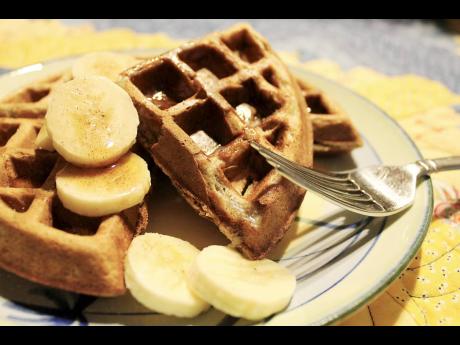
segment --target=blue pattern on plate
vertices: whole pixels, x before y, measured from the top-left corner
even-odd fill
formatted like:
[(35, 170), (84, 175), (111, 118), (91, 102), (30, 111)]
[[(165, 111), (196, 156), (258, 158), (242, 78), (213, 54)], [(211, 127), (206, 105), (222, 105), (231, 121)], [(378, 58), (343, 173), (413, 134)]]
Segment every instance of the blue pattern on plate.
[[(44, 297), (55, 305), (54, 307), (33, 304), (12, 300), (6, 301), (0, 306), (8, 310), (6, 318), (17, 323), (29, 324), (52, 325), (78, 325), (83, 326), (89, 324), (82, 312), (97, 298), (79, 294), (73, 294), (53, 289), (39, 287), (28, 290), (29, 295), (39, 295)], [(65, 296), (72, 296), (75, 301), (72, 305), (66, 300)]]
[[(88, 321), (86, 315), (95, 315), (150, 316), (158, 314), (154, 312), (85, 312), (86, 308), (92, 304), (96, 299), (95, 297), (71, 293), (55, 289), (38, 286), (27, 290), (27, 295), (44, 297), (54, 306), (27, 303), (22, 301), (6, 300), (0, 305), (0, 309), (6, 310), (6, 319), (19, 324), (30, 325), (34, 324), (41, 325), (46, 325), (67, 326), (71, 325), (82, 326), (88, 326)], [(331, 256), (331, 261), (336, 259), (340, 256), (354, 243), (361, 232), (373, 219), (369, 217), (366, 217), (350, 224), (340, 225), (331, 223), (321, 222), (321, 226), (325, 226), (329, 229), (333, 230), (356, 229), (352, 239), (345, 249), (332, 258)], [(232, 325), (239, 320), (230, 316), (226, 316), (220, 323), (220, 325)], [(305, 223), (314, 224), (319, 222), (302, 218), (300, 221)], [(307, 256), (301, 256), (295, 258), (302, 258)]]

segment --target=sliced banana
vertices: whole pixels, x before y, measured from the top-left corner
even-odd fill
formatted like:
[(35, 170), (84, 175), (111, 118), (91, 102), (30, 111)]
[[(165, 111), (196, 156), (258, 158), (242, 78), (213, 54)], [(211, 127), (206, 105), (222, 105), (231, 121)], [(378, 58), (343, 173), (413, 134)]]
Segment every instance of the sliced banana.
[(139, 61), (135, 58), (128, 55), (109, 52), (96, 52), (87, 54), (78, 59), (72, 66), (72, 74), (74, 78), (79, 78), (93, 76), (105, 76), (113, 81), (117, 81), (121, 72), (135, 65)]
[(55, 151), (51, 138), (50, 138), (46, 129), (46, 126), (42, 126), (36, 138), (35, 142), (36, 148), (41, 149), (49, 151)]
[(124, 156), (115, 164), (109, 167), (90, 169), (81, 168), (68, 164), (56, 174), (56, 186), (58, 197), (66, 208), (78, 214), (91, 217), (97, 217), (116, 213), (141, 203), (149, 190), (151, 185), (150, 173), (146, 162), (140, 157), (133, 153), (129, 153)]
[(46, 129), (56, 151), (72, 164), (82, 167), (100, 167), (107, 166), (116, 161), (129, 150), (135, 142), (139, 120), (138, 114), (128, 94), (119, 86), (105, 77), (94, 76), (89, 78), (74, 79), (56, 87), (50, 97), (48, 109), (45, 119)]
[(215, 308), (235, 317), (240, 317), (251, 320), (259, 320), (281, 310), (287, 306), (294, 292), (296, 284), (295, 276), (282, 266), (270, 260), (266, 259), (255, 261), (248, 260), (235, 250), (228, 247), (212, 245), (201, 251), (188, 273), (187, 278), (190, 288), (199, 296), (211, 304)]
[(174, 237), (153, 233), (148, 233), (135, 238), (129, 248), (125, 262), (125, 278), (126, 284), (134, 298), (147, 308), (165, 314), (180, 317), (194, 317), (201, 313), (209, 308), (209, 304), (191, 292), (185, 278), (186, 273), (199, 253), (199, 250), (189, 243)]

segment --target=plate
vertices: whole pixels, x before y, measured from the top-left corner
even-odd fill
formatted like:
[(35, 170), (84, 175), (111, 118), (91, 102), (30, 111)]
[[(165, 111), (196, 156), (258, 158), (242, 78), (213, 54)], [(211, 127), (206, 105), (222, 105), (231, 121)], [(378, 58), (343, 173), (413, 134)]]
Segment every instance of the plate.
[[(416, 253), (427, 231), (432, 212), (432, 187), (429, 179), (419, 183), (414, 205), (404, 213), (386, 218), (374, 218), (362, 216), (343, 210), (310, 193), (306, 196), (292, 227), (270, 257), (290, 269), (297, 277), (297, 288), (289, 306), (283, 311), (260, 322), (267, 325), (323, 325), (336, 323), (377, 297), (405, 268)], [(193, 319), (184, 319), (160, 315), (146, 309), (135, 301), (129, 293), (119, 298), (97, 298), (71, 293), (34, 284), (0, 269), (0, 324), (79, 325), (103, 324), (146, 325), (252, 325), (248, 320), (233, 318), (213, 309)], [(368, 101), (340, 85), (317, 75), (289, 66), (294, 74), (321, 89), (338, 102), (347, 112), (363, 137), (365, 145), (349, 155), (317, 159), (315, 163), (318, 167), (337, 170), (376, 164), (401, 164), (423, 158), (420, 153), (406, 133), (384, 112)], [(199, 217), (176, 192), (167, 179), (163, 178), (154, 186), (155, 192), (149, 203), (151, 221), (147, 230), (176, 236), (191, 242), (199, 248), (212, 244), (228, 244), (226, 240), (213, 224)], [(0, 77), (0, 96), (34, 80), (69, 67), (73, 58), (29, 66)]]

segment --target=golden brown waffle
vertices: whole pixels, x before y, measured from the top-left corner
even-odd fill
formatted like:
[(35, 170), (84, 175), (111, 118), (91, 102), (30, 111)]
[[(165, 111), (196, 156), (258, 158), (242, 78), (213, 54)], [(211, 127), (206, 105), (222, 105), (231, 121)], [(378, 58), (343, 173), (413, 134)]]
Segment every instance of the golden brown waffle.
[(306, 102), (310, 110), (313, 127), (314, 145), (314, 154), (332, 154), (349, 152), (358, 147), (362, 146), (362, 141), (360, 136), (350, 119), (343, 110), (324, 93), (313, 86), (302, 80), (298, 79), (298, 82)]
[(43, 118), (46, 113), (49, 95), (53, 87), (71, 79), (71, 75), (70, 71), (66, 71), (66, 72), (53, 75), (45, 79), (37, 81), (18, 90), (4, 98), (0, 102), (0, 117), (37, 118)]
[[(212, 34), (142, 63), (125, 72), (125, 77), (120, 83), (132, 97), (141, 119), (139, 140), (151, 153), (154, 160), (184, 197), (200, 215), (213, 221), (225, 236), (248, 257), (254, 259), (263, 258), (283, 236), (291, 224), (305, 194), (303, 190), (280, 176), (249, 144), (250, 139), (279, 152), (289, 158), (307, 166), (312, 164), (312, 131), (309, 115), (297, 84), (285, 66), (263, 38), (246, 25), (238, 25), (224, 32)], [(242, 103), (247, 109), (238, 115), (236, 108)], [(251, 118), (251, 108), (256, 112)]]
[(125, 253), (134, 235), (145, 230), (147, 223), (147, 210), (144, 204), (115, 215), (98, 218), (92, 218), (80, 216), (64, 208), (57, 197), (54, 182), (55, 173), (63, 163), (56, 153), (35, 149), (34, 141), (42, 124), (46, 109), (46, 97), (55, 84), (68, 78), (68, 73), (29, 85), (0, 103), (0, 267), (32, 281), (54, 287), (76, 292), (100, 296), (115, 296), (125, 293), (124, 274), (124, 259)]
[[(72, 79), (72, 73), (70, 69), (63, 72), (52, 75), (44, 79), (39, 80), (20, 89), (3, 98), (0, 102), (0, 117), (39, 118), (43, 118), (45, 115), (47, 110), (49, 95), (53, 88), (60, 84)], [(143, 56), (134, 56), (139, 62), (147, 59), (148, 55)]]

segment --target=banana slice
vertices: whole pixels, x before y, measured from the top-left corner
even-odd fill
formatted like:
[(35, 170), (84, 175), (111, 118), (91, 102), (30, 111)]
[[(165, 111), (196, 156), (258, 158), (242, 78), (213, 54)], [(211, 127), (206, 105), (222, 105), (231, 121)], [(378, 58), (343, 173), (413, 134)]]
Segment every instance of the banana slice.
[(42, 126), (36, 138), (35, 143), (35, 144), (37, 148), (49, 151), (55, 151), (51, 138), (50, 138), (46, 129), (46, 126)]
[(74, 78), (80, 78), (92, 76), (105, 76), (113, 81), (117, 81), (121, 72), (135, 65), (139, 61), (135, 58), (128, 55), (109, 52), (96, 52), (87, 54), (78, 59), (72, 66), (72, 74)]
[(282, 266), (268, 259), (253, 261), (246, 259), (234, 249), (227, 247), (214, 245), (203, 249), (188, 272), (187, 277), (190, 288), (199, 296), (211, 304), (215, 308), (235, 317), (240, 317), (251, 320), (259, 320), (281, 310), (287, 306), (294, 292), (296, 284), (295, 276)]
[(58, 197), (66, 208), (78, 214), (91, 217), (97, 217), (116, 213), (141, 203), (149, 190), (151, 185), (150, 173), (146, 162), (140, 157), (133, 153), (129, 153), (124, 156), (115, 164), (109, 167), (103, 168), (89, 169), (81, 168), (68, 164), (56, 174), (56, 186)]
[(152, 310), (165, 314), (180, 317), (194, 317), (209, 308), (209, 304), (193, 294), (187, 285), (185, 277), (186, 273), (199, 253), (199, 250), (189, 243), (174, 237), (153, 233), (148, 233), (135, 238), (129, 248), (125, 262), (125, 278), (126, 284), (134, 298), (146, 307)]
[(129, 95), (119, 86), (105, 77), (94, 76), (89, 78), (74, 79), (56, 87), (50, 97), (48, 109), (45, 119), (47, 131), (57, 152), (69, 162), (79, 167), (100, 167), (107, 166), (116, 161), (129, 150), (131, 146), (135, 143), (139, 118), (136, 110)]

